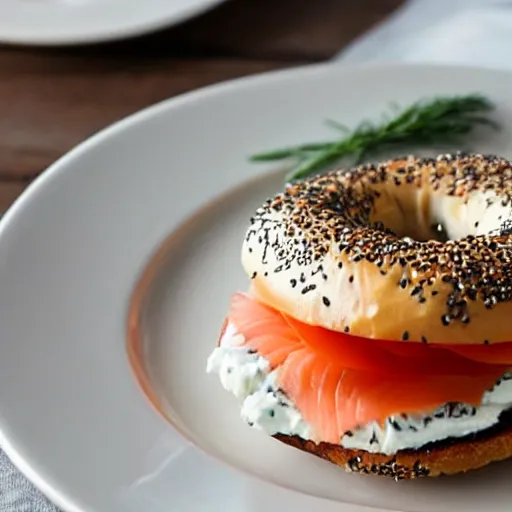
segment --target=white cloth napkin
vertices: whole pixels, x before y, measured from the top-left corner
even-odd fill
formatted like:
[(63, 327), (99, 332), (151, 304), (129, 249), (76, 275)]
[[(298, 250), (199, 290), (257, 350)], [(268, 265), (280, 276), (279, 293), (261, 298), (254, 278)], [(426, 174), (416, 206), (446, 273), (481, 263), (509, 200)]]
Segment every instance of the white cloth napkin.
[(364, 35), (339, 54), (336, 58), (343, 62), (380, 61), (395, 62), (460, 64), (502, 69), (512, 69), (512, 0), (409, 0), (405, 5), (375, 29)]
[(4, 453), (0, 451), (0, 512), (58, 512), (58, 509), (45, 498), (14, 466)]
[[(383, 61), (448, 63), (484, 66), (493, 68), (512, 69), (512, 0), (410, 0), (402, 8), (377, 28), (364, 35), (337, 56), (339, 62)], [(6, 456), (0, 452), (0, 512), (58, 512), (57, 508), (50, 503), (17, 471)]]

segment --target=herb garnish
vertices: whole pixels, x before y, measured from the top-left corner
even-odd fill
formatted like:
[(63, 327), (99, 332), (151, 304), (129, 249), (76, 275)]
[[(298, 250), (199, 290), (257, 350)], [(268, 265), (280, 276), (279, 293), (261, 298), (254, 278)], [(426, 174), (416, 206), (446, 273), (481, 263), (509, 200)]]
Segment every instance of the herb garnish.
[(342, 138), (330, 142), (312, 143), (256, 154), (250, 157), (251, 162), (261, 162), (276, 161), (291, 158), (296, 160), (287, 177), (289, 181), (301, 179), (335, 164), (344, 157), (352, 157), (357, 164), (383, 150), (427, 147), (439, 145), (446, 146), (458, 146), (479, 124), (498, 129), (500, 125), (484, 115), (494, 110), (494, 103), (478, 93), (464, 96), (438, 97), (431, 100), (421, 100), (398, 112), (394, 117), (385, 116), (381, 124), (376, 124), (365, 121), (352, 131), (336, 121), (328, 120), (327, 125), (344, 134)]

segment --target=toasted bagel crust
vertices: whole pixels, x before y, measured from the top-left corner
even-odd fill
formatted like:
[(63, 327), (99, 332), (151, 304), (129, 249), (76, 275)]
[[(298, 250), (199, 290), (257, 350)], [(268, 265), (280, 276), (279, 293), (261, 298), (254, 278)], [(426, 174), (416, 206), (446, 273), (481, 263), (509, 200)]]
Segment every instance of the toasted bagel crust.
[[(267, 202), (256, 212), (243, 244), (242, 263), (252, 282), (252, 291), (262, 300), (303, 322), (368, 338), (454, 344), (512, 342), (509, 318), (512, 313), (512, 166), (508, 160), (492, 156), (472, 155), (444, 155), (434, 159), (408, 158), (359, 167), (351, 171), (336, 171), (288, 186), (285, 191)], [(437, 241), (434, 226), (443, 225), (450, 240), (446, 242)]]
[(512, 457), (512, 427), (491, 437), (469, 441), (460, 441), (445, 447), (400, 452), (394, 455), (373, 454), (366, 451), (347, 449), (339, 445), (324, 443), (319, 444), (299, 438), (278, 434), (275, 438), (289, 445), (317, 456), (337, 465), (350, 472), (391, 477), (395, 479), (413, 479), (427, 476), (434, 477), (442, 475), (451, 475), (481, 468), (493, 462), (503, 460)]

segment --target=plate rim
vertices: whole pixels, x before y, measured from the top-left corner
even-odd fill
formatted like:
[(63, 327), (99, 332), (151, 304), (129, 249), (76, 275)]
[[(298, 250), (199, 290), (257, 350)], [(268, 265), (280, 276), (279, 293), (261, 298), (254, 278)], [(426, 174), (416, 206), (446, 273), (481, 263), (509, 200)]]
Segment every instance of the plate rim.
[(30, 36), (24, 28), (20, 33), (11, 32), (4, 34), (0, 31), (0, 42), (7, 45), (24, 46), (56, 47), (61, 46), (75, 46), (113, 42), (145, 35), (177, 25), (207, 12), (225, 2), (227, 0), (201, 0), (204, 3), (182, 8), (177, 11), (163, 12), (159, 17), (155, 16), (141, 23), (121, 24), (114, 28), (96, 30), (93, 28), (72, 36), (64, 34), (50, 35), (40, 33)]
[[(203, 98), (211, 97), (241, 87), (255, 87), (269, 83), (290, 79), (297, 75), (299, 79), (310, 74), (328, 72), (332, 69), (340, 69), (353, 72), (401, 69), (428, 69), (451, 70), (461, 72), (482, 72), (512, 78), (512, 70), (492, 69), (475, 65), (454, 65), (447, 63), (420, 63), (371, 61), (345, 64), (334, 61), (307, 64), (274, 70), (270, 70), (225, 80), (197, 88), (190, 91), (166, 98), (142, 108), (107, 125), (95, 133), (74, 145), (42, 171), (22, 192), (0, 218), (0, 238), (5, 226), (13, 215), (32, 194), (33, 190), (62, 172), (61, 167), (76, 158), (101, 141), (166, 110), (179, 107)], [(221, 2), (226, 0), (212, 0)]]
[[(32, 181), (8, 209), (0, 220), (0, 241), (4, 232), (10, 225), (11, 221), (39, 189), (67, 171), (67, 165), (98, 144), (150, 118), (200, 99), (210, 99), (219, 94), (224, 94), (233, 89), (244, 88), (257, 88), (261, 85), (276, 83), (283, 80), (301, 80), (313, 73), (329, 73), (333, 70), (339, 69), (343, 73), (369, 70), (374, 71), (400, 69), (413, 69), (451, 70), (460, 72), (479, 73), (483, 72), (512, 79), (512, 72), (505, 70), (490, 70), (481, 66), (475, 66), (427, 63), (403, 63), (395, 62), (389, 63), (372, 62), (344, 65), (330, 63), (310, 64), (277, 70), (273, 70), (224, 81), (204, 87), (160, 101), (108, 125), (96, 133), (80, 142), (59, 158)], [(55, 505), (68, 512), (93, 512), (91, 509), (79, 502), (79, 498), (71, 497), (57, 485), (49, 482), (37, 472), (28, 458), (24, 458), (18, 451), (17, 445), (22, 446), (22, 441), (6, 436), (0, 424), (0, 445), (7, 456), (24, 476)], [(183, 440), (189, 440), (181, 432), (172, 427)], [(225, 466), (233, 467), (223, 461), (219, 461)]]

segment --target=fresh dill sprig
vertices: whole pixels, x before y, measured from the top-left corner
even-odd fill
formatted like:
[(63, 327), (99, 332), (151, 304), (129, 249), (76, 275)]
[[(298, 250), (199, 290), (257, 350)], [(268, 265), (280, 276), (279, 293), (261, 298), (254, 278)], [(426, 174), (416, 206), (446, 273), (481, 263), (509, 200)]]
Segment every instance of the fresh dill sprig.
[(494, 104), (480, 93), (463, 96), (439, 97), (429, 100), (419, 101), (404, 109), (398, 111), (394, 118), (385, 117), (380, 125), (365, 121), (352, 131), (336, 121), (328, 120), (327, 123), (331, 128), (344, 133), (340, 139), (326, 142), (312, 143), (256, 154), (250, 157), (251, 162), (267, 162), (293, 158), (296, 162), (287, 177), (289, 181), (301, 179), (326, 168), (345, 157), (352, 157), (358, 163), (382, 150), (416, 148), (440, 145), (445, 146), (456, 146), (462, 143), (465, 136), (469, 135), (477, 125), (483, 125), (499, 130), (499, 124), (485, 115), (494, 110)]

